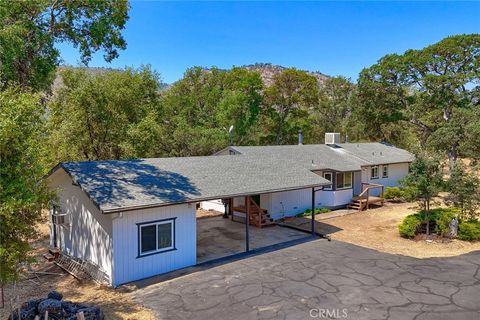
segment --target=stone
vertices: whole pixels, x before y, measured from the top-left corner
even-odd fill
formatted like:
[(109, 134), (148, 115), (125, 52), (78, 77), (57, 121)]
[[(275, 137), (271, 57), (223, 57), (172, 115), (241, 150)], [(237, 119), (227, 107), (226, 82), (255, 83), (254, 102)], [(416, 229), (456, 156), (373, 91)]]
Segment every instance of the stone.
[(458, 234), (458, 228), (459, 222), (457, 218), (453, 218), (449, 225), (449, 235), (448, 233), (449, 238), (456, 238)]
[(41, 302), (38, 305), (37, 310), (38, 308), (38, 313), (42, 315), (47, 311), (48, 311), (49, 315), (62, 315), (63, 313), (62, 304), (60, 301), (53, 299), (46, 299)]
[(63, 297), (63, 295), (57, 291), (54, 290), (54, 291), (49, 292), (47, 297), (49, 298), (47, 299), (52, 299), (56, 300), (61, 301)]
[(82, 308), (77, 310), (77, 313), (83, 312), (85, 319), (94, 320), (103, 320), (104, 318), (103, 312), (97, 307), (90, 307), (88, 308)]

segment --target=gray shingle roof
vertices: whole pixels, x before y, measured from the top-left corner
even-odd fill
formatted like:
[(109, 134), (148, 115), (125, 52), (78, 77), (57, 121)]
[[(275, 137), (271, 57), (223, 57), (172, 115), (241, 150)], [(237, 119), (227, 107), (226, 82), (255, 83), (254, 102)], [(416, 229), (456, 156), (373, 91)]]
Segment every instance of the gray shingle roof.
[(98, 207), (105, 213), (129, 209), (189, 202), (211, 199), (225, 198), (240, 195), (265, 193), (311, 187), (330, 184), (327, 180), (300, 165), (281, 159), (275, 158), (263, 159), (259, 157), (240, 156), (236, 157), (221, 156), (203, 157), (165, 158), (132, 160), (128, 161), (100, 161), (63, 163), (60, 165), (87, 194)]
[(310, 145), (293, 145), (271, 146), (234, 146), (230, 148), (239, 152), (244, 155), (268, 157), (275, 157), (302, 162), (307, 165), (314, 163), (315, 167), (322, 169), (330, 169), (340, 171), (352, 171), (361, 170), (362, 166), (393, 163), (400, 163), (413, 161), (414, 156), (407, 151), (390, 145), (379, 143), (343, 143), (333, 147), (324, 144)]
[(329, 182), (312, 171), (327, 169), (339, 171), (358, 171), (363, 166), (391, 163), (409, 162), (413, 160), (413, 155), (404, 150), (380, 143), (348, 143), (332, 147), (325, 145), (297, 145), (250, 147), (229, 147), (243, 154), (235, 156), (219, 156), (145, 159), (122, 161), (101, 161), (61, 163), (60, 165), (87, 194), (98, 207), (105, 213), (138, 208), (232, 197), (250, 194), (256, 194), (304, 188), (329, 184)]

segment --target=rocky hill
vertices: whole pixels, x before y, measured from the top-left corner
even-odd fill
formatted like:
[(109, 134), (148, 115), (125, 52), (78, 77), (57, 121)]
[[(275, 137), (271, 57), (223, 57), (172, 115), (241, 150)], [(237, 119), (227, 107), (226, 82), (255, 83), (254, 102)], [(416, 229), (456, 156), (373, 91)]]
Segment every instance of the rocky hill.
[[(277, 74), (283, 71), (288, 68), (278, 65), (276, 65), (269, 63), (254, 63), (256, 64), (246, 65), (241, 67), (246, 69), (259, 72), (264, 83), (267, 87), (273, 83), (273, 77)], [(318, 71), (309, 71), (303, 70), (317, 79), (319, 86), (322, 86), (325, 80), (330, 77)]]

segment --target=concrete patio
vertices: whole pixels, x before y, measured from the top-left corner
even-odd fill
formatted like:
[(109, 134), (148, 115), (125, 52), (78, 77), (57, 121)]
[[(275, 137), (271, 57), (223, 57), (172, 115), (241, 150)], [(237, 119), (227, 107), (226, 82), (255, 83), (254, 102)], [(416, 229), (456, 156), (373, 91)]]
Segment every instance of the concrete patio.
[[(212, 217), (197, 219), (197, 263), (208, 261), (243, 252), (245, 251), (245, 224), (237, 222), (233, 222), (229, 219), (225, 219), (221, 217)], [(303, 238), (311, 236), (307, 233), (277, 226), (272, 226), (261, 228), (250, 226), (249, 230), (250, 246), (251, 250), (269, 246)]]

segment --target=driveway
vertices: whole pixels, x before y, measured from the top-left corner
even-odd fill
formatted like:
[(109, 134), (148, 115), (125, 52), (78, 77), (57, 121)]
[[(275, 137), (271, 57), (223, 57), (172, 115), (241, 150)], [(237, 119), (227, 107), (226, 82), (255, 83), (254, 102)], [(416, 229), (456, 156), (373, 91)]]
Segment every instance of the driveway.
[(420, 259), (384, 253), (337, 241), (315, 240), (291, 247), (247, 258), (193, 273), (179, 278), (137, 289), (132, 294), (136, 301), (155, 311), (159, 319), (331, 319), (480, 319), (480, 250), (456, 257)]

